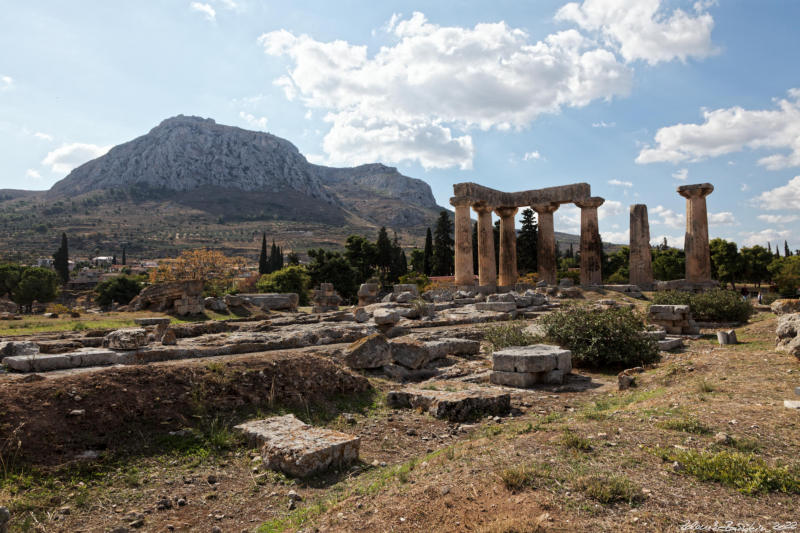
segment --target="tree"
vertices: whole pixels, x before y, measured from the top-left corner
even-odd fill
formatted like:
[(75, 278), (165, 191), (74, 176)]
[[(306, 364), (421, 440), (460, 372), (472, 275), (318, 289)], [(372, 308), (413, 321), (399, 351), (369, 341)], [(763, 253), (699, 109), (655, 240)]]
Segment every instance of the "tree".
[(629, 280), (629, 268), (630, 248), (627, 246), (622, 246), (619, 250), (614, 253), (609, 255), (603, 254), (604, 258), (604, 262), (601, 270), (606, 276), (608, 282), (614, 284), (626, 284)]
[(774, 259), (770, 251), (758, 245), (749, 248), (745, 247), (740, 250), (742, 258), (743, 266), (742, 274), (745, 281), (756, 284), (760, 286), (761, 282), (770, 279), (770, 274), (768, 268), (769, 265)]
[(772, 277), (772, 281), (777, 285), (779, 293), (785, 297), (796, 298), (798, 287), (800, 287), (800, 256), (791, 256), (783, 258), (777, 258), (772, 261), (768, 268)]
[(206, 249), (196, 249), (182, 252), (178, 258), (161, 261), (156, 269), (150, 271), (150, 280), (154, 283), (169, 281), (192, 280), (203, 280), (205, 290), (209, 295), (218, 296), (223, 294), (231, 287), (236, 276), (245, 269), (245, 261), (241, 258), (227, 257), (221, 251)]
[(410, 262), (412, 271), (417, 273), (424, 274), (424, 251), (419, 249), (415, 249), (411, 251), (411, 258)]
[(393, 256), (393, 247), (385, 227), (381, 227), (375, 244), (376, 248), (376, 257), (375, 259), (376, 265), (381, 272), (381, 277), (384, 282), (386, 279), (392, 266)]
[(433, 260), (433, 246), (432, 235), (430, 227), (428, 227), (426, 232), (426, 236), (423, 254), (423, 262), (422, 269), (416, 271), (423, 273), (427, 276), (431, 275)]
[(652, 263), (654, 278), (660, 280), (665, 281), (684, 278), (685, 274), (685, 253), (681, 250), (673, 248), (664, 248), (657, 247), (652, 250)]
[(720, 238), (715, 238), (709, 242), (712, 276), (713, 278), (718, 280), (724, 284), (729, 282), (734, 290), (736, 291), (735, 282), (742, 272), (742, 264), (741, 257), (738, 253), (737, 245), (733, 242), (730, 242)]
[(27, 307), (29, 310), (34, 300), (43, 303), (51, 301), (58, 295), (59, 276), (51, 270), (39, 267), (28, 267), (23, 270), (19, 283), (12, 293), (12, 300), (21, 306)]
[(274, 272), (283, 268), (283, 258), (282, 249), (278, 247), (273, 239), (270, 253), (268, 261), (268, 272), (266, 273)]
[(122, 305), (127, 305), (141, 290), (141, 284), (135, 279), (125, 276), (119, 276), (100, 283), (94, 288), (97, 295), (96, 302), (100, 305), (106, 307), (111, 305), (115, 302)]
[(259, 274), (263, 275), (264, 274), (268, 273), (269, 267), (267, 253), (267, 248), (266, 237), (265, 233), (262, 233), (262, 240), (260, 253), (259, 258)]
[(356, 296), (359, 284), (357, 270), (353, 268), (344, 255), (339, 252), (327, 251), (321, 248), (314, 250), (309, 250), (308, 255), (312, 260), (307, 269), (310, 279), (310, 286), (314, 287), (322, 283), (332, 283), (334, 287), (343, 298), (351, 300)]
[(16, 288), (18, 286), (25, 268), (17, 264), (8, 263), (0, 265), (0, 298), (6, 295), (11, 295)]
[(259, 292), (278, 293), (296, 293), (299, 297), (299, 305), (308, 305), (308, 291), (311, 281), (309, 274), (303, 266), (288, 266), (280, 270), (261, 276), (256, 285)]
[(300, 259), (298, 254), (294, 252), (290, 252), (287, 256), (287, 264), (290, 265), (299, 265), (300, 263)]
[(358, 280), (361, 284), (371, 277), (376, 263), (377, 250), (375, 244), (368, 241), (365, 237), (358, 235), (349, 235), (346, 241), (345, 248), (345, 256), (350, 264), (358, 271), (359, 276)]
[(124, 267), (126, 264), (126, 249), (124, 245), (122, 248), (122, 256), (121, 263)]
[(66, 234), (62, 232), (61, 244), (57, 251), (53, 254), (54, 262), (53, 267), (58, 274), (63, 284), (69, 280), (68, 251), (68, 243)]
[(391, 272), (391, 280), (396, 283), (400, 278), (408, 273), (408, 265), (406, 256), (404, 251), (399, 247), (395, 251), (395, 255)]
[(432, 274), (438, 276), (448, 276), (453, 274), (454, 264), (454, 241), (452, 235), (453, 228), (448, 211), (442, 210), (437, 222), (433, 237), (433, 259)]
[(792, 253), (788, 245), (788, 243), (785, 239), (784, 244), (784, 257), (788, 257), (792, 256)]
[(522, 211), (521, 228), (517, 238), (517, 259), (518, 271), (521, 273), (536, 272), (537, 266), (538, 224), (532, 209), (527, 208)]

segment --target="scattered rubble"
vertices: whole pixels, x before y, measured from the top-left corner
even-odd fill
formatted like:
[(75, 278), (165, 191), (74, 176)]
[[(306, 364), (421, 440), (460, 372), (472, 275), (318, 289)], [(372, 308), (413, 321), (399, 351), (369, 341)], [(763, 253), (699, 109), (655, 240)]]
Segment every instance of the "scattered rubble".
[(132, 300), (128, 306), (131, 310), (138, 311), (146, 309), (161, 312), (171, 312), (180, 316), (199, 314), (203, 313), (204, 307), (202, 296), (203, 284), (202, 280), (190, 280), (188, 281), (179, 281), (158, 283), (147, 287), (137, 296)]

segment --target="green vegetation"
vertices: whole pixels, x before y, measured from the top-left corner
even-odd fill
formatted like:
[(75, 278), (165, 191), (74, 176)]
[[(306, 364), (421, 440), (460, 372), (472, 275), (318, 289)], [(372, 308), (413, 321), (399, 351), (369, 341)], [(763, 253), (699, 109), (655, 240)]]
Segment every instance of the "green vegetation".
[(682, 291), (665, 291), (655, 293), (652, 298), (652, 304), (677, 305), (689, 305), (694, 320), (706, 321), (746, 322), (753, 312), (752, 303), (744, 300), (738, 292), (721, 289), (715, 289), (696, 294)]
[(608, 505), (624, 502), (632, 505), (643, 500), (643, 494), (640, 488), (625, 477), (621, 475), (593, 475), (579, 478), (577, 484), (579, 489), (588, 496), (603, 504)]
[(499, 475), (506, 488), (513, 493), (517, 493), (530, 488), (537, 488), (550, 478), (552, 469), (551, 466), (545, 463), (532, 463), (509, 468), (502, 470)]
[(711, 434), (712, 430), (694, 417), (684, 417), (686, 418), (669, 419), (658, 424), (661, 428), (691, 433), (705, 435)]
[(786, 466), (770, 466), (762, 459), (752, 454), (725, 451), (717, 452), (689, 450), (672, 450), (658, 449), (657, 453), (663, 460), (672, 462), (676, 461), (685, 468), (685, 472), (703, 481), (715, 481), (734, 488), (745, 494), (753, 494), (769, 492), (778, 492), (800, 494), (800, 470)]
[(26, 267), (14, 264), (2, 264), (0, 268), (0, 297), (9, 294), (12, 300), (21, 307), (30, 309), (31, 304), (35, 301), (42, 303), (50, 302), (57, 296), (60, 282), (57, 274), (51, 270), (39, 267)]
[(645, 328), (644, 320), (629, 308), (616, 308), (605, 310), (595, 310), (574, 306), (544, 316), (539, 320), (548, 339), (572, 351), (572, 362), (577, 366), (600, 368), (628, 367), (647, 364), (657, 361), (659, 356), (656, 341), (642, 333)]
[(95, 293), (97, 294), (96, 301), (99, 305), (106, 307), (115, 302), (122, 305), (127, 305), (132, 299), (138, 295), (142, 287), (140, 280), (126, 276), (119, 276), (102, 282), (95, 287)]
[(559, 442), (563, 446), (569, 449), (584, 452), (592, 451), (593, 448), (590, 440), (584, 437), (582, 437), (569, 430), (565, 430)]
[(521, 322), (512, 322), (490, 326), (484, 330), (484, 339), (489, 342), (494, 350), (502, 349), (513, 346), (525, 346), (537, 343), (542, 340), (540, 337), (524, 331), (525, 323)]
[(299, 305), (307, 305), (309, 300), (308, 291), (311, 283), (311, 279), (306, 269), (301, 266), (287, 266), (277, 271), (261, 276), (255, 287), (261, 292), (290, 293), (297, 293), (299, 296)]

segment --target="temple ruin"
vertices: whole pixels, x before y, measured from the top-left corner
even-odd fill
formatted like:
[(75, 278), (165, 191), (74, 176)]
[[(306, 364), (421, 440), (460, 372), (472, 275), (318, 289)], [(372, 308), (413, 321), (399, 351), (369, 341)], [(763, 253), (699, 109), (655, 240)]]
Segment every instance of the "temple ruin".
[[(455, 207), (455, 283), (459, 286), (471, 286), (475, 284), (472, 257), (471, 221), (470, 207), (478, 214), (478, 284), (491, 290), (513, 287), (517, 283), (518, 275), (516, 261), (516, 232), (514, 224), (514, 216), (520, 207), (529, 207), (537, 213), (539, 234), (537, 252), (538, 274), (540, 279), (552, 285), (556, 282), (556, 246), (553, 221), (553, 214), (562, 203), (574, 203), (581, 208), (581, 235), (580, 248), (582, 285), (598, 285), (602, 283), (601, 264), (601, 252), (602, 244), (599, 233), (597, 209), (604, 202), (603, 198), (591, 197), (590, 185), (583, 183), (510, 193), (499, 191), (473, 183), (454, 184), (454, 196), (449, 202)], [(496, 270), (492, 216), (492, 211), (500, 217), (499, 279)]]

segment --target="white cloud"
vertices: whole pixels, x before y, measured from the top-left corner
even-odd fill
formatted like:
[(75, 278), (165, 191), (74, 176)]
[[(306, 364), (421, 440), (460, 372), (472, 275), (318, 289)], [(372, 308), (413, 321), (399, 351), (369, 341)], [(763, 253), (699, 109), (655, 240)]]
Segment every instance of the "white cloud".
[(623, 181), (616, 179), (612, 179), (607, 182), (611, 185), (624, 187), (629, 188), (633, 186), (633, 183), (629, 181)]
[(601, 232), (601, 237), (602, 241), (606, 243), (621, 244), (629, 244), (629, 231), (623, 231), (621, 232)]
[(654, 220), (652, 224), (659, 224), (678, 229), (684, 227), (684, 214), (676, 212), (670, 209), (665, 208), (660, 205), (658, 205), (651, 211), (660, 217), (660, 219)]
[(559, 207), (559, 209), (554, 212), (554, 226), (557, 231), (573, 233), (578, 233), (580, 230), (580, 210), (575, 204), (568, 204)]
[(655, 236), (651, 236), (651, 240), (650, 242), (651, 246), (662, 245), (666, 237), (668, 246), (681, 249), (683, 248), (684, 244), (685, 234), (677, 235), (670, 235), (662, 234)]
[(51, 141), (53, 140), (53, 136), (49, 134), (41, 132), (36, 132), (33, 134), (36, 138), (47, 141)]
[(688, 169), (686, 168), (682, 168), (673, 173), (672, 176), (674, 178), (682, 181), (686, 181), (688, 178)]
[(41, 175), (40, 174), (37, 170), (33, 169), (27, 169), (26, 174), (25, 173), (26, 177), (27, 178), (35, 180), (39, 180), (41, 179)]
[(712, 16), (706, 12), (709, 3), (695, 3), (695, 17), (680, 9), (676, 9), (669, 13), (662, 9), (661, 0), (586, 0), (582, 3), (572, 2), (560, 7), (555, 19), (573, 22), (585, 30), (598, 33), (609, 43), (617, 47), (625, 61), (643, 60), (651, 64), (678, 59), (684, 61), (689, 57), (704, 58), (716, 52), (711, 42), (711, 33), (714, 23)]
[(696, 161), (709, 157), (715, 157), (743, 150), (745, 147), (753, 149), (785, 150), (789, 153), (774, 153), (760, 159), (757, 163), (771, 170), (800, 166), (800, 89), (790, 89), (788, 98), (777, 100), (777, 110), (747, 110), (737, 106), (730, 108), (702, 112), (705, 122), (701, 124), (679, 124), (659, 129), (655, 137), (656, 147), (644, 146), (636, 159), (637, 163)]
[(612, 200), (606, 200), (598, 209), (598, 219), (602, 220), (603, 219), (610, 216), (616, 216), (622, 214), (624, 210), (621, 202)]
[(103, 155), (109, 151), (112, 146), (98, 146), (93, 144), (77, 143), (64, 144), (58, 148), (48, 153), (41, 163), (49, 167), (53, 173), (62, 174), (67, 174), (74, 168), (90, 160), (94, 159)]
[(787, 240), (792, 237), (792, 232), (788, 230), (778, 230), (770, 228), (755, 232), (740, 232), (740, 236), (744, 237), (743, 244), (746, 246), (750, 246), (759, 245), (764, 246), (766, 242), (777, 240)]
[(753, 201), (758, 205), (764, 209), (773, 210), (787, 209), (800, 210), (800, 176), (794, 176), (786, 185), (764, 192)]
[(266, 130), (267, 123), (268, 121), (267, 117), (257, 117), (252, 114), (242, 111), (240, 111), (239, 114), (240, 118), (241, 118), (251, 126), (262, 130)]
[(390, 162), (417, 161), (426, 168), (471, 167), (475, 149), (469, 130), (524, 128), (543, 113), (557, 113), (564, 107), (581, 107), (595, 101), (629, 93), (633, 73), (610, 52), (573, 30), (563, 31), (533, 43), (525, 32), (502, 23), (480, 23), (472, 27), (445, 27), (428, 22), (422, 13), (414, 13), (410, 18), (394, 17), (387, 26), (396, 42), (368, 57), (367, 47), (339, 40), (327, 42), (281, 30), (263, 34), (258, 40), (268, 55), (288, 57), (292, 64), (288, 74), (275, 80), (289, 99), (299, 98), (306, 107), (328, 111), (325, 119), (331, 126), (322, 145), (332, 163), (351, 164), (379, 161)]
[(756, 216), (758, 219), (766, 222), (772, 224), (783, 224), (790, 223), (795, 221), (800, 220), (800, 215), (769, 215), (764, 214)]
[(9, 89), (14, 85), (14, 81), (12, 77), (5, 75), (1, 76), (0, 77), (0, 91)]
[(219, 4), (220, 2), (225, 8), (233, 10), (237, 9), (239, 6), (237, 2), (233, 0), (219, 0)]
[(613, 122), (607, 123), (603, 121), (599, 121), (601, 122), (596, 122), (592, 124), (593, 129), (594, 128), (608, 128), (615, 127), (617, 122)]
[(530, 152), (526, 152), (523, 157), (524, 161), (541, 159), (541, 154), (537, 151), (532, 151)]
[(709, 226), (734, 225), (736, 224), (736, 219), (732, 212), (722, 212), (718, 213), (708, 213), (708, 222)]
[(216, 11), (211, 5), (207, 3), (195, 2), (191, 2), (189, 7), (193, 10), (203, 14), (206, 20), (213, 22), (216, 20)]
[(742, 183), (740, 189), (742, 192), (746, 192), (750, 190), (750, 186), (746, 183)]

